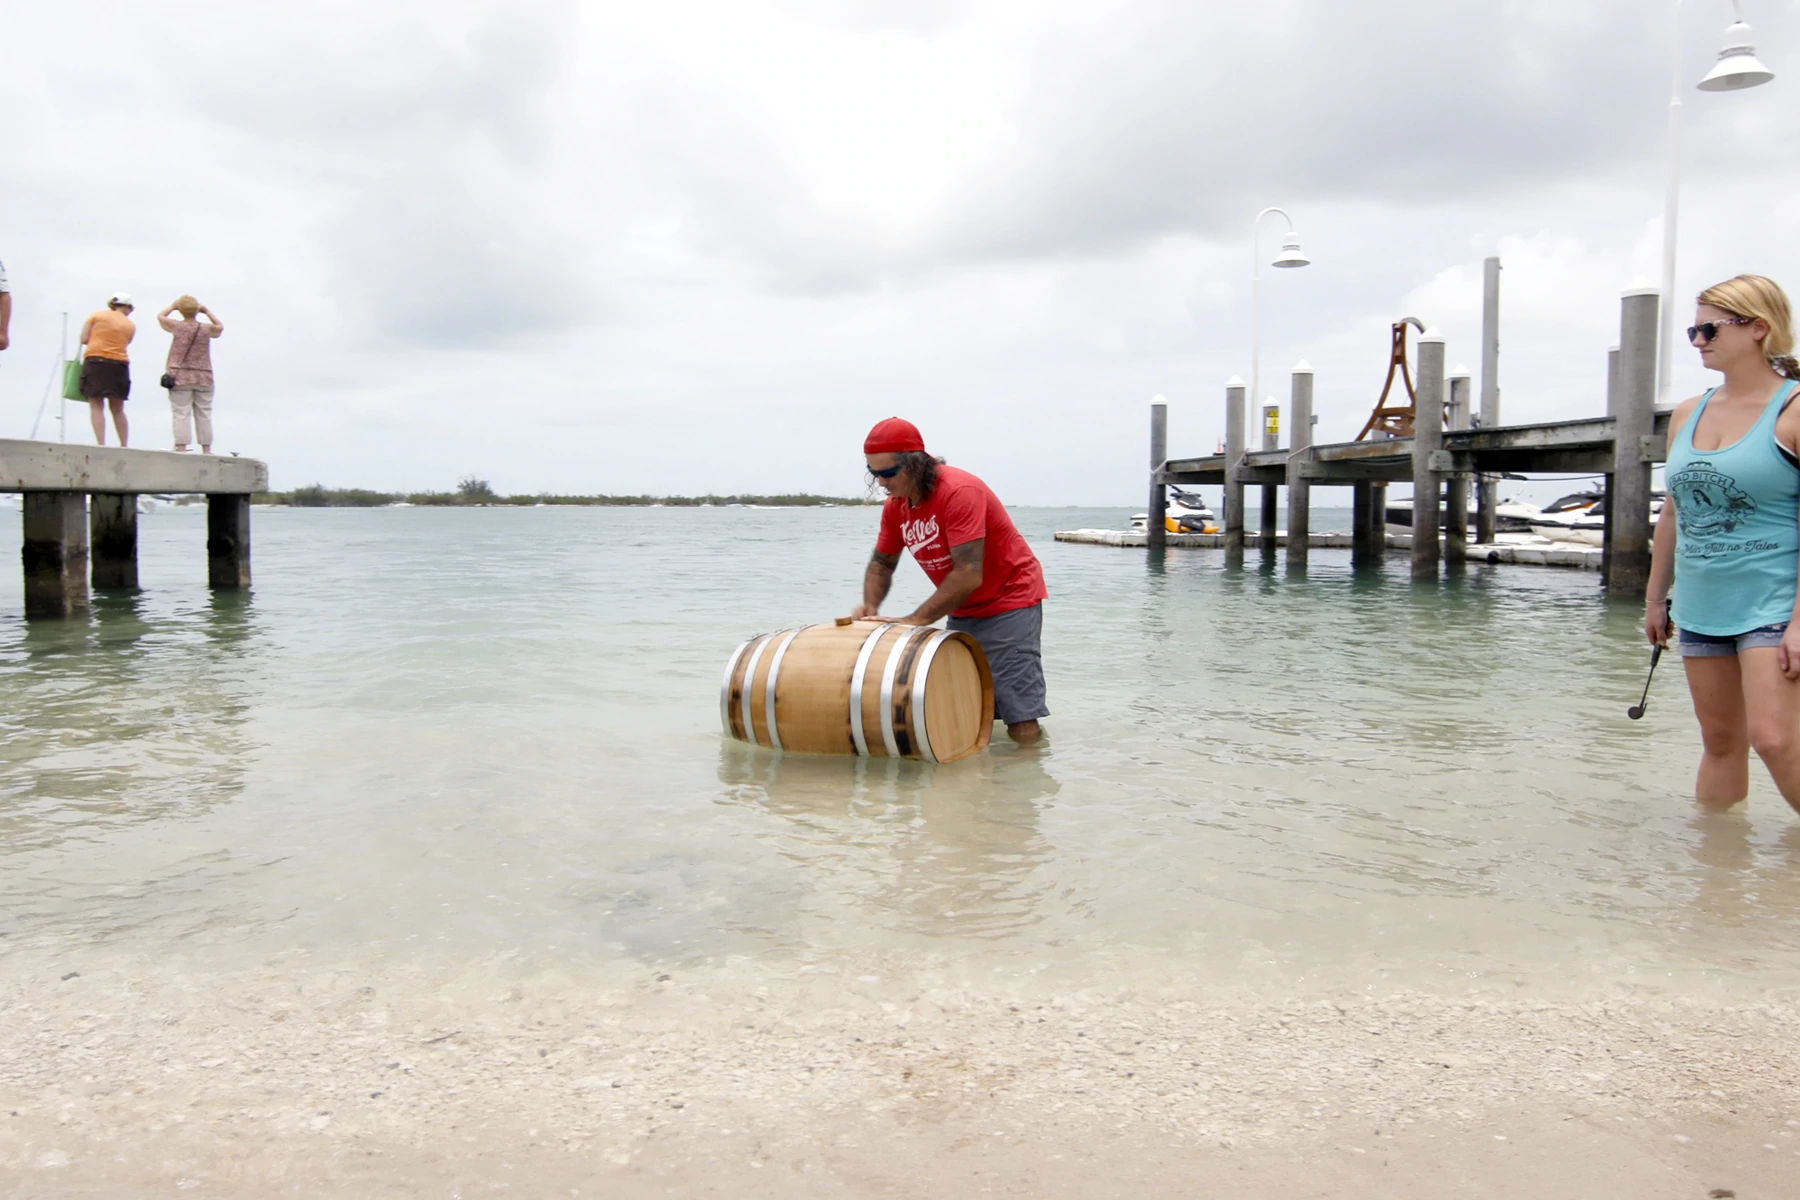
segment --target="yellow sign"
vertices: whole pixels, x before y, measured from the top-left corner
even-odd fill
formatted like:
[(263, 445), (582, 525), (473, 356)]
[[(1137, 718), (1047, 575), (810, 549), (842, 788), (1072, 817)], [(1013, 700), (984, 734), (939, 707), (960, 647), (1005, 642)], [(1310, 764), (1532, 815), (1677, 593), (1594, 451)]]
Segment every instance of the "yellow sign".
[(1265, 411), (1265, 433), (1278, 436), (1280, 424), (1279, 409), (1275, 407), (1267, 407)]

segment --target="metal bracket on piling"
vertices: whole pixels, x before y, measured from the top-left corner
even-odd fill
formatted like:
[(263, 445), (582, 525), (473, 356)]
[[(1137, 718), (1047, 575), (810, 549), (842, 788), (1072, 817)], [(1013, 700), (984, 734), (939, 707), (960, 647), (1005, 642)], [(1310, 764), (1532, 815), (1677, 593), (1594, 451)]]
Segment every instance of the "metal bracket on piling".
[(1640, 435), (1639, 461), (1646, 463), (1659, 463), (1666, 460), (1666, 437), (1659, 435)]

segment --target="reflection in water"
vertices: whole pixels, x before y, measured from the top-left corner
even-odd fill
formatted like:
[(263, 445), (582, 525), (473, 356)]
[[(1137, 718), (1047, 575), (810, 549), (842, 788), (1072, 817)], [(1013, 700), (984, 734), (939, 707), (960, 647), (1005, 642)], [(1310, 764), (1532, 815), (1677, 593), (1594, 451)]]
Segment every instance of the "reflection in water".
[(66, 842), (91, 839), (117, 826), (203, 812), (240, 791), (246, 746), (242, 730), (250, 706), (242, 662), (255, 648), (255, 624), (244, 596), (153, 614), (143, 592), (98, 592), (89, 613), (61, 621), (18, 622), (0, 635), (0, 854), (42, 851)]
[(721, 748), (719, 778), (731, 800), (786, 817), (791, 829), (782, 853), (820, 868), (813, 885), (824, 891), (849, 890), (849, 903), (875, 921), (930, 935), (997, 936), (1034, 923), (1040, 885), (1033, 871), (1053, 850), (1037, 826), (1039, 811), (1060, 789), (1045, 767), (1048, 747), (1026, 752), (1005, 745), (955, 764), (937, 765), (890, 759), (786, 755), (727, 741)]
[(1800, 937), (1793, 929), (1793, 917), (1800, 912), (1800, 827), (1788, 826), (1780, 836), (1781, 851), (1758, 856), (1751, 816), (1741, 809), (1721, 813), (1697, 811), (1689, 824), (1695, 836), (1689, 844), (1693, 890), (1691, 915), (1678, 922), (1688, 937), (1690, 952), (1730, 968), (1754, 969), (1758, 955), (1772, 948), (1770, 941), (1800, 950)]

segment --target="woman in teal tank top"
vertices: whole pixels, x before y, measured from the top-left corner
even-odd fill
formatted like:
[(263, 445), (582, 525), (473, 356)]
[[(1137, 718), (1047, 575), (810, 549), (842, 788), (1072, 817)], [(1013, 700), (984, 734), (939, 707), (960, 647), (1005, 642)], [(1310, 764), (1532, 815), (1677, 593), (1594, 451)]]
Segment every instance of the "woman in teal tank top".
[(1705, 366), (1724, 375), (1721, 385), (1678, 405), (1671, 419), (1665, 472), (1667, 497), (1655, 531), (1644, 631), (1653, 643), (1664, 646), (1675, 631), (1704, 745), (1695, 795), (1704, 808), (1725, 809), (1748, 796), (1748, 752), (1754, 747), (1785, 799), (1800, 813), (1800, 440), (1800, 368), (1794, 360), (1791, 308), (1779, 285), (1761, 276), (1742, 275), (1700, 294), (1695, 326), (1687, 331)]

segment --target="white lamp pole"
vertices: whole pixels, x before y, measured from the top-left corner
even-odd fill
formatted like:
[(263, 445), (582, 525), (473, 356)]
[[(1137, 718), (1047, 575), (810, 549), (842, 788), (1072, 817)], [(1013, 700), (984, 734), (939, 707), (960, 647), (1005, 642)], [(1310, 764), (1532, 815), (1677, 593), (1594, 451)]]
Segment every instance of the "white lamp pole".
[(1260, 396), (1260, 293), (1261, 289), (1260, 228), (1263, 218), (1272, 213), (1280, 215), (1287, 224), (1287, 230), (1282, 249), (1270, 265), (1280, 268), (1297, 268), (1309, 265), (1310, 261), (1301, 251), (1292, 220), (1282, 208), (1270, 207), (1260, 211), (1253, 222), (1252, 239), (1252, 264), (1253, 312), (1252, 335), (1252, 374), (1249, 395), (1254, 403)]
[[(1669, 110), (1668, 176), (1666, 182), (1660, 324), (1657, 378), (1657, 405), (1665, 408), (1673, 403), (1672, 358), (1678, 324), (1675, 296), (1681, 121), (1682, 115), (1680, 33), (1681, 0), (1674, 0), (1674, 38), (1672, 78)], [(1775, 76), (1755, 58), (1750, 27), (1742, 21), (1741, 0), (1733, 0), (1735, 21), (1726, 31), (1725, 42), (1715, 66), (1696, 84), (1700, 91), (1740, 90), (1769, 82)]]

